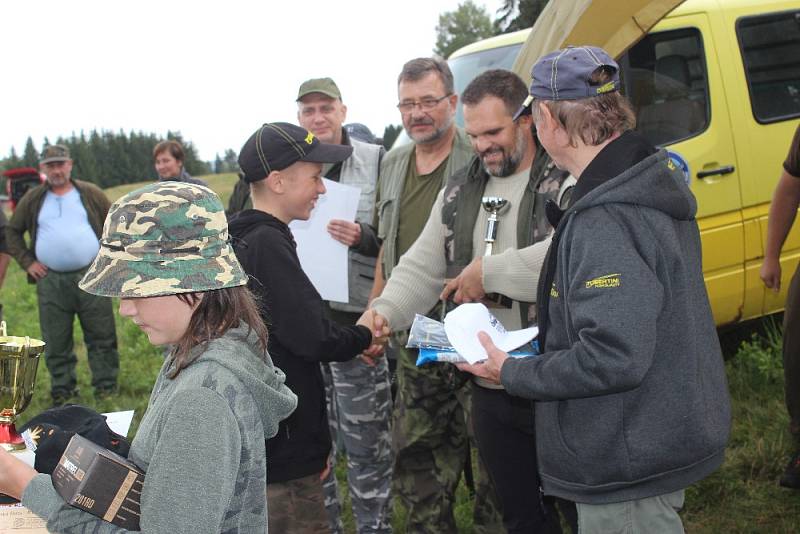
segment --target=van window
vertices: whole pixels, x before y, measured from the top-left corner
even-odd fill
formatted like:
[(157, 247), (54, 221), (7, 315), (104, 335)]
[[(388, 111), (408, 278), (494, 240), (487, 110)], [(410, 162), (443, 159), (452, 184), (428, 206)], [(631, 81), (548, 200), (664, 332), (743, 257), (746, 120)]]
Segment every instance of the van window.
[(800, 12), (794, 11), (775, 14), (754, 16), (738, 19), (737, 24), (737, 33), (748, 85), (753, 115), (759, 123), (782, 121), (800, 115)]
[(707, 75), (702, 38), (698, 28), (689, 28), (649, 34), (627, 52), (621, 59), (624, 90), (632, 103), (637, 117), (637, 129), (654, 145), (661, 146), (692, 137), (704, 131), (708, 125), (710, 116)]
[[(448, 63), (454, 76), (455, 92), (460, 95), (468, 84), (476, 77), (485, 71), (491, 69), (503, 69), (510, 70), (522, 46), (522, 42), (512, 45), (479, 51), (450, 59)], [(455, 119), (457, 126), (463, 127), (463, 119), (462, 106), (458, 105)]]

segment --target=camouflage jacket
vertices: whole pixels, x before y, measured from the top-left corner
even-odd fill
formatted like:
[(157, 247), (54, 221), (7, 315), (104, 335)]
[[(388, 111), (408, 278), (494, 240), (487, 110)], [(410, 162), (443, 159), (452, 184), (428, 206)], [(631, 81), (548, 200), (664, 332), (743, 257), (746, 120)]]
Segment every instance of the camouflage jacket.
[[(447, 277), (452, 278), (474, 259), (472, 238), (475, 222), (481, 214), (481, 200), (489, 175), (485, 172), (479, 158), (475, 155), (468, 165), (456, 173), (448, 180), (443, 194), (442, 223), (446, 228), (444, 251), (447, 265)], [(529, 183), (520, 202), (517, 231), (517, 248), (523, 248), (545, 239), (552, 229), (545, 214), (545, 205), (547, 201), (561, 199), (562, 204), (568, 196), (560, 191), (569, 174), (556, 168), (546, 151), (539, 145), (531, 170)], [(535, 318), (535, 308), (528, 303), (520, 303), (522, 325), (533, 322)]]

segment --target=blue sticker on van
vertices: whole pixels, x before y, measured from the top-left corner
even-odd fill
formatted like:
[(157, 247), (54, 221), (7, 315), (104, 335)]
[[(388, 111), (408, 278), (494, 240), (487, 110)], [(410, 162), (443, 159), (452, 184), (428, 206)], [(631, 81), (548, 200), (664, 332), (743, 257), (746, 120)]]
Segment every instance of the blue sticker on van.
[(667, 150), (667, 153), (670, 159), (683, 173), (686, 185), (689, 186), (691, 181), (691, 175), (690, 171), (689, 166), (686, 160), (679, 154), (670, 150)]

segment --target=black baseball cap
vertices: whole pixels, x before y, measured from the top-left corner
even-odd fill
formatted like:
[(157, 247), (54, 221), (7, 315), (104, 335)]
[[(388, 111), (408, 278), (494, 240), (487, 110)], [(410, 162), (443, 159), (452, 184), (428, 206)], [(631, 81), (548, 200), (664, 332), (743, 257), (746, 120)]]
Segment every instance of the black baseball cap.
[(78, 434), (103, 447), (124, 457), (128, 455), (130, 445), (126, 438), (115, 433), (108, 427), (105, 416), (88, 407), (80, 405), (65, 405), (65, 406), (49, 409), (34, 417), (19, 430), (23, 432), (29, 430), (33, 441), (36, 445), (34, 469), (41, 473), (52, 474), (69, 442), (74, 435)]
[(319, 163), (337, 163), (345, 160), (352, 154), (353, 146), (323, 143), (312, 133), (305, 129), (289, 123), (277, 122), (263, 124), (246, 142), (239, 153), (238, 162), (247, 183), (251, 183), (264, 179), (273, 171), (282, 170), (299, 161)]

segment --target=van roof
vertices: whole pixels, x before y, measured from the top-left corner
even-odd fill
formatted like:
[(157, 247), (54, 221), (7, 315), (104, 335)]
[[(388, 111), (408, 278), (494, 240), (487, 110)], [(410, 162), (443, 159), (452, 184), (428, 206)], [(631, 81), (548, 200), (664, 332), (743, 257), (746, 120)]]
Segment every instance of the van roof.
[(448, 59), (453, 59), (465, 55), (480, 51), (493, 49), (524, 42), (530, 32), (530, 28), (519, 30), (511, 33), (503, 34), (482, 40), (476, 42), (465, 46), (457, 50), (450, 55)]
[[(524, 43), (530, 32), (530, 27), (522, 30), (485, 39), (465, 46), (457, 50), (450, 55), (448, 59), (452, 59), (469, 54), (515, 44)], [(686, 0), (666, 16), (683, 15), (700, 11), (713, 11), (719, 9), (720, 5), (719, 0)], [(751, 5), (756, 2), (763, 2), (763, 0), (726, 0), (726, 2), (737, 5)]]

